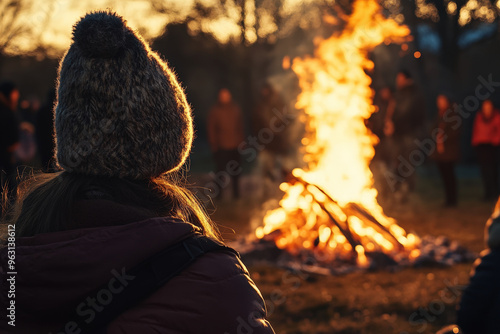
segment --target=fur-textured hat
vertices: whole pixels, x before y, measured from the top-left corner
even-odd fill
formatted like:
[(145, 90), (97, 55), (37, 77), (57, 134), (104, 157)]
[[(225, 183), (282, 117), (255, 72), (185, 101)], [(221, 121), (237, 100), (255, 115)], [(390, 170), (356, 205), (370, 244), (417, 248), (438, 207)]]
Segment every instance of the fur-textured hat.
[(190, 151), (193, 134), (191, 111), (182, 89), (178, 83), (175, 75), (168, 66), (126, 23), (123, 18), (110, 11), (100, 11), (87, 14), (73, 28), (73, 42), (60, 64), (59, 71), (55, 121), (57, 152), (56, 156), (59, 166), (67, 171), (91, 175), (113, 176), (132, 179), (148, 179), (178, 169), (185, 161)]

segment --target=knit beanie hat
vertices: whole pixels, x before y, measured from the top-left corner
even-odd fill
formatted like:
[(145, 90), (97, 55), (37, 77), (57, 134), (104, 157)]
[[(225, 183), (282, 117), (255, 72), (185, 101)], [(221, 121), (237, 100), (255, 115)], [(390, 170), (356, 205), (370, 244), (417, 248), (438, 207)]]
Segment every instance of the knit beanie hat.
[(148, 179), (176, 170), (182, 166), (190, 151), (193, 134), (191, 112), (183, 91), (170, 68), (126, 23), (123, 18), (110, 11), (99, 11), (88, 14), (73, 26), (73, 42), (60, 63), (55, 116), (56, 144), (57, 148), (56, 159), (63, 170), (76, 173), (133, 179)]

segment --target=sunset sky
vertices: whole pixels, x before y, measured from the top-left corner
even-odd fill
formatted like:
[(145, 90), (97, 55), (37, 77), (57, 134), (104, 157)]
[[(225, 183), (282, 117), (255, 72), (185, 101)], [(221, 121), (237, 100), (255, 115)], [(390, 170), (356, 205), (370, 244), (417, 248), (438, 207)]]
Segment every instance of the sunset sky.
[[(171, 7), (173, 15), (159, 14), (153, 10), (150, 1), (144, 0), (100, 0), (51, 0), (47, 1), (33, 0), (31, 8), (22, 14), (23, 23), (32, 28), (34, 34), (17, 38), (13, 44), (16, 50), (22, 51), (30, 48), (35, 42), (45, 46), (49, 46), (49, 54), (56, 56), (60, 55), (70, 44), (71, 32), (72, 25), (83, 15), (87, 12), (93, 10), (110, 8), (126, 18), (132, 28), (139, 30), (147, 38), (152, 38), (161, 33), (167, 23), (178, 20), (182, 20), (189, 12), (195, 0), (165, 0), (164, 3)], [(227, 0), (230, 16), (208, 22), (200, 22), (197, 28), (214, 34), (221, 41), (226, 41), (231, 37), (240, 33), (237, 25), (239, 13), (232, 0)], [(296, 4), (312, 1), (296, 0), (285, 0), (284, 10), (293, 10)], [(246, 38), (250, 41), (255, 40), (256, 36), (255, 32), (249, 31)], [(247, 1), (248, 13), (252, 12), (253, 1)], [(218, 0), (204, 0), (203, 2), (208, 5)], [(251, 14), (247, 16), (247, 21), (256, 20)]]
[[(111, 8), (127, 19), (131, 27), (138, 30), (147, 40), (159, 36), (168, 22), (182, 21), (190, 12), (195, 0), (156, 0), (170, 10), (171, 14), (161, 14), (153, 10), (152, 0), (22, 0), (25, 5), (19, 21), (26, 27), (30, 28), (31, 32), (17, 37), (6, 51), (11, 54), (17, 54), (32, 50), (34, 46), (40, 45), (47, 49), (49, 56), (59, 57), (70, 44), (72, 25), (87, 12), (93, 10)], [(189, 28), (195, 31), (200, 30), (214, 34), (220, 41), (224, 42), (240, 33), (238, 23), (240, 12), (234, 4), (236, 0), (226, 0), (227, 14), (215, 20), (193, 21)], [(469, 0), (465, 6), (457, 14), (457, 7), (455, 2), (450, 0), (447, 4), (448, 14), (459, 15), (459, 22), (462, 26), (467, 24), (474, 18), (479, 18), (484, 21), (491, 22), (496, 18), (496, 14), (500, 8), (500, 0), (496, 1), (494, 7), (489, 0)], [(257, 39), (257, 34), (261, 36), (275, 31), (274, 18), (264, 11), (260, 12), (259, 33), (252, 28), (255, 23), (255, 14), (254, 1), (246, 1), (247, 16), (245, 21), (247, 25), (246, 38), (250, 43)], [(416, 0), (417, 7), (416, 16), (434, 21), (438, 18), (436, 8), (424, 0)], [(301, 13), (301, 6), (319, 0), (283, 0), (283, 13)], [(401, 0), (379, 0), (389, 7), (400, 8)], [(200, 0), (204, 4), (209, 6), (220, 2), (220, 0)], [(309, 18), (301, 16), (301, 20), (312, 19), (316, 21), (319, 17)], [(7, 2), (0, 3), (0, 12)], [(326, 0), (333, 4), (336, 0)], [(404, 21), (399, 18), (398, 22)]]
[[(48, 45), (52, 49), (51, 53), (60, 53), (68, 47), (70, 43), (72, 25), (82, 16), (87, 12), (93, 10), (111, 8), (126, 18), (132, 27), (139, 30), (148, 38), (154, 37), (160, 33), (168, 21), (172, 19), (165, 15), (156, 14), (151, 10), (151, 6), (148, 1), (136, 0), (120, 1), (110, 0), (106, 1), (88, 0), (63, 0), (41, 1), (33, 1), (33, 6), (30, 11), (23, 14), (23, 21), (34, 29), (34, 34), (42, 45)], [(179, 10), (181, 14), (187, 11), (190, 5), (191, 0), (184, 0), (180, 1), (170, 1), (175, 8)], [(33, 43), (32, 39), (27, 36), (25, 38), (17, 40), (15, 44), (21, 49), (29, 48)]]

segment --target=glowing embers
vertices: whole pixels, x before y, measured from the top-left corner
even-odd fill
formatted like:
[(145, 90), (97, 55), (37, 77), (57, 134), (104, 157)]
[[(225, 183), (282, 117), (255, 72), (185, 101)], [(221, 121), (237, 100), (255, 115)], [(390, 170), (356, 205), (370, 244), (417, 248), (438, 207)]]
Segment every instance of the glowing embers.
[(355, 262), (362, 267), (368, 267), (370, 263), (370, 255), (384, 253), (396, 262), (406, 259), (410, 259), (418, 257), (419, 238), (412, 234), (408, 234), (391, 219), (379, 214), (377, 218), (359, 203), (347, 203), (342, 206), (332, 198), (319, 186), (309, 183), (299, 176), (303, 172), (297, 169), (289, 182), (281, 184), (281, 188), (285, 193), (279, 208), (268, 212), (264, 219), (264, 225), (256, 229), (256, 236), (260, 239), (273, 240), (278, 248), (287, 250), (293, 255), (300, 255), (304, 249), (313, 254), (325, 264), (340, 260), (350, 262)]

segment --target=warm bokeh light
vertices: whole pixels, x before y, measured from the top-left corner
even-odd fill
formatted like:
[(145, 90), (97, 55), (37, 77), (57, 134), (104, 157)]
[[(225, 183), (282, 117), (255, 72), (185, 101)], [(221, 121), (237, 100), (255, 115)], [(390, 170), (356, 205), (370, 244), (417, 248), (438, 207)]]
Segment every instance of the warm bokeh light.
[(455, 15), (457, 10), (457, 4), (455, 2), (451, 1), (450, 1), (447, 6), (447, 10), (448, 14), (453, 15)]
[(285, 56), (282, 61), (282, 68), (286, 70), (290, 69), (291, 65), (291, 61), (289, 56)]
[(466, 8), (468, 7), (462, 7), (459, 14), (459, 18), (458, 21), (461, 26), (468, 24), (471, 20), (471, 13), (469, 9)]
[(477, 9), (479, 5), (477, 0), (469, 0), (466, 5), (465, 7), (469, 10), (471, 11)]
[(414, 57), (417, 59), (421, 57), (421, 52), (419, 51), (415, 51), (414, 53)]
[(428, 2), (425, 0), (415, 0), (416, 4), (416, 16), (423, 19), (429, 19), (435, 22), (436, 22), (440, 19), (439, 18), (438, 12), (436, 8), (433, 4)]
[(491, 1), (485, 0), (470, 0), (460, 9), (459, 16), (459, 24), (463, 26), (469, 24), (473, 19), (477, 19), (483, 21), (491, 23), (495, 21), (497, 14), (496, 12), (500, 7), (498, 7), (499, 3), (497, 2), (495, 6), (493, 5)]

